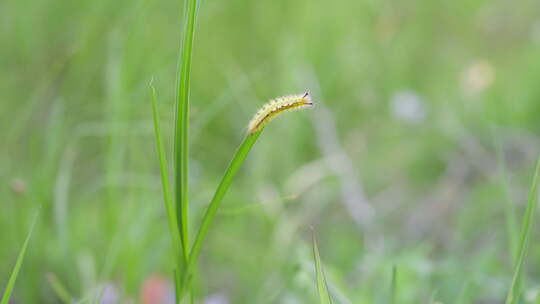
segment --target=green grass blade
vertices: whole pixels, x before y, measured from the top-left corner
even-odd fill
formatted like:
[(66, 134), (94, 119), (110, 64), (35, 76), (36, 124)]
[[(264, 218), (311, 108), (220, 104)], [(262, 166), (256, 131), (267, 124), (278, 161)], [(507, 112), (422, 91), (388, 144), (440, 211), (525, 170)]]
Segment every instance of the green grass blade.
[(233, 179), (237, 173), (251, 149), (255, 143), (261, 132), (260, 131), (253, 134), (247, 135), (237, 150), (223, 176), (210, 203), (207, 208), (202, 220), (197, 234), (193, 244), (188, 262), (183, 272), (181, 286), (181, 291), (183, 296), (186, 286), (190, 279), (191, 274), (200, 254), (201, 248), (210, 226), (213, 221), (222, 200), (231, 184)]
[(394, 265), (393, 264), (392, 271), (391, 282), (390, 286), (389, 299), (388, 303), (393, 304), (395, 303), (396, 296), (397, 280), (397, 267)]
[(313, 251), (315, 266), (316, 273), (317, 287), (319, 298), (321, 304), (331, 304), (332, 302), (328, 288), (327, 280), (326, 279), (323, 268), (314, 232), (312, 234)]
[(189, 254), (189, 221), (188, 214), (189, 210), (188, 206), (188, 151), (189, 109), (190, 82), (192, 53), (197, 4), (197, 0), (186, 0), (186, 21), (183, 33), (183, 39), (179, 56), (179, 62), (177, 74), (177, 100), (176, 107), (175, 146), (175, 195), (177, 218), (180, 231), (184, 261), (187, 261)]
[(540, 157), (539, 155), (530, 191), (526, 210), (524, 216), (520, 236), (519, 248), (512, 282), (506, 300), (505, 304), (514, 304), (518, 302), (520, 291), (520, 282), (524, 263), (527, 255), (531, 237), (532, 227), (534, 223), (534, 216), (537, 208), (538, 192), (538, 182), (540, 171)]
[(24, 259), (26, 250), (27, 248), (39, 214), (39, 210), (34, 217), (29, 231), (17, 258), (16, 263), (10, 277), (7, 285), (4, 291), (0, 304), (8, 304), (18, 275)]
[(171, 236), (174, 253), (174, 257), (179, 257), (181, 253), (180, 249), (182, 245), (178, 225), (174, 204), (170, 189), (168, 169), (164, 146), (162, 140), (158, 106), (155, 88), (152, 83), (150, 85), (152, 97), (152, 102), (153, 120), (156, 144), (156, 150), (158, 155), (160, 170), (163, 194), (163, 197), (167, 214), (168, 224)]

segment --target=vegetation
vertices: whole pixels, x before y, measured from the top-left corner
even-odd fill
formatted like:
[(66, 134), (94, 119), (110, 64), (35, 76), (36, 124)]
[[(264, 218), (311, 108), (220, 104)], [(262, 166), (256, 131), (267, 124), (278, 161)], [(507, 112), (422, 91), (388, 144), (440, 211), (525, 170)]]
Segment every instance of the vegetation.
[[(189, 289), (193, 303), (424, 303), (538, 303), (540, 296), (537, 202), (538, 167), (533, 166), (540, 150), (539, 99), (540, 12), (537, 2), (526, 0), (515, 6), (502, 1), (457, 0), (452, 2), (339, 0), (331, 4), (308, 1), (175, 1), (93, 1), (41, 0), (33, 1), (1, 1), (0, 54), (0, 183), (0, 291), (14, 303), (167, 303), (175, 290)], [(249, 117), (269, 99), (308, 90), (317, 107), (282, 117), (261, 133), (247, 133)], [(29, 230), (37, 207), (42, 206), (35, 228)], [(317, 230), (317, 242), (309, 236), (311, 225)], [(239, 142), (241, 147), (225, 169)]]

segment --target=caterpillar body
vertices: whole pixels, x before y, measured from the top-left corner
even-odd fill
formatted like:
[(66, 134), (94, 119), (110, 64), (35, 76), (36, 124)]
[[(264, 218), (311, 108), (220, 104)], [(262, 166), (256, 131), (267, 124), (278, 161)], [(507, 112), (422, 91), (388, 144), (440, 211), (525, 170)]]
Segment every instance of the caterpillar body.
[(312, 106), (313, 104), (308, 92), (304, 94), (283, 96), (272, 100), (265, 104), (254, 116), (249, 123), (248, 128), (248, 133), (253, 134), (257, 132), (262, 130), (272, 119), (283, 113), (288, 111), (300, 109)]

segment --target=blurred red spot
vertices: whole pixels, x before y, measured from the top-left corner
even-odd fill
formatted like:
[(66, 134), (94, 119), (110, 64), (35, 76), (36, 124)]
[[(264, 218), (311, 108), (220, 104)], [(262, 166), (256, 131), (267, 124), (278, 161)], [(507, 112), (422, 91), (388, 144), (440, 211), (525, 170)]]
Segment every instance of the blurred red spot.
[(153, 275), (145, 280), (141, 289), (141, 304), (165, 304), (174, 303), (174, 296), (171, 285), (170, 285), (168, 280), (162, 276), (158, 275)]

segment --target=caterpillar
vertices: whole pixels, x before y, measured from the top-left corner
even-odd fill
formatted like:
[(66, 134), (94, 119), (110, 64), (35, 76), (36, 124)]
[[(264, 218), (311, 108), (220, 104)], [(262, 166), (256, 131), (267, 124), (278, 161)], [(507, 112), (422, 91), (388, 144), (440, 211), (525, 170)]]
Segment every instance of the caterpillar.
[(253, 134), (257, 132), (262, 130), (271, 120), (282, 113), (292, 110), (303, 109), (301, 108), (309, 107), (313, 105), (313, 103), (307, 91), (305, 94), (291, 95), (279, 97), (270, 101), (261, 107), (254, 116), (251, 120), (248, 125), (248, 133)]

